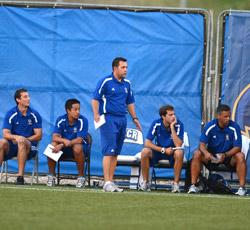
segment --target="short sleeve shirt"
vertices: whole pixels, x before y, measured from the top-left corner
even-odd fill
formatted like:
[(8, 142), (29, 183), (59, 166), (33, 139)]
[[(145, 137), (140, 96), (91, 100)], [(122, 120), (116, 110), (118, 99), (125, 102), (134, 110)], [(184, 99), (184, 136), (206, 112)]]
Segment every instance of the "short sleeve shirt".
[(79, 137), (83, 138), (83, 140), (87, 137), (88, 131), (88, 120), (84, 116), (80, 115), (73, 125), (70, 125), (69, 123), (67, 114), (60, 116), (57, 118), (53, 133), (56, 133), (61, 135), (61, 137), (70, 140), (72, 140)]
[[(166, 147), (175, 147), (172, 137), (170, 127), (168, 128), (165, 127), (161, 118), (153, 121), (149, 130), (146, 138), (151, 141), (155, 140), (155, 144), (158, 146)], [(184, 127), (183, 123), (179, 120), (177, 120), (177, 122), (175, 125), (175, 130), (179, 138), (183, 141), (184, 131)]]
[[(7, 112), (4, 119), (3, 125), (3, 129), (9, 129), (12, 135), (13, 134), (18, 135), (26, 137), (26, 138), (31, 136), (34, 135), (34, 129), (37, 129), (42, 128), (42, 119), (39, 113), (35, 110), (29, 107), (25, 116), (19, 111), (18, 106), (16, 106)], [(32, 142), (32, 145), (37, 145), (37, 141), (33, 141), (35, 142)]]
[(208, 122), (204, 128), (200, 137), (200, 142), (207, 144), (207, 150), (214, 154), (219, 153), (224, 153), (228, 151), (234, 147), (238, 147), (241, 149), (242, 144), (241, 133), (239, 125), (235, 122), (230, 120), (229, 125), (223, 129), (219, 127), (218, 123), (218, 119), (215, 119), (209, 122)]
[(102, 114), (123, 115), (127, 114), (127, 105), (134, 103), (135, 101), (133, 93), (131, 89), (131, 85), (129, 80), (125, 79), (123, 79), (119, 81), (115, 78), (113, 74), (110, 75), (104, 78), (99, 81), (93, 95), (93, 99), (98, 100), (100, 104), (99, 109), (99, 113)]

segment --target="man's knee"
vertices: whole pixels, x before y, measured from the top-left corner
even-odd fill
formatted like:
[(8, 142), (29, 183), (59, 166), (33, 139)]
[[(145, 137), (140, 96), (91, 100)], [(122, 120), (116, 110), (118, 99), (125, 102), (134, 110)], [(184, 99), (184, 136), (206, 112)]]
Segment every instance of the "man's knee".
[(0, 142), (0, 149), (6, 150), (8, 147), (8, 141), (5, 139), (1, 139)]
[(242, 165), (246, 164), (245, 155), (241, 152), (237, 153), (234, 157), (236, 162), (236, 164)]
[(202, 154), (200, 150), (198, 148), (194, 153), (192, 159), (192, 161), (201, 161), (202, 159)]
[(174, 157), (175, 161), (183, 161), (184, 152), (181, 150), (176, 150), (174, 153)]
[(72, 148), (74, 155), (81, 156), (79, 155), (83, 155), (83, 149), (82, 144), (76, 144), (72, 146)]
[(146, 159), (147, 158), (151, 158), (152, 156), (152, 150), (148, 148), (143, 148), (142, 152), (141, 153), (141, 158)]

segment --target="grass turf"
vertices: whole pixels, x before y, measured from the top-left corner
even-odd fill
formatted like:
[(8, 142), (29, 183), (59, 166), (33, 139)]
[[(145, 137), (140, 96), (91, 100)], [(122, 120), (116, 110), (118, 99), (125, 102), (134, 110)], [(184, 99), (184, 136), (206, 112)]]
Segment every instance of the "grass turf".
[(0, 195), (1, 199), (0, 204), (1, 209), (0, 220), (0, 228), (5, 230), (10, 229), (26, 229), (58, 229), (63, 230), (89, 229), (158, 229), (224, 229), (249, 229), (250, 223), (250, 219), (248, 216), (250, 212), (250, 198), (246, 197), (199, 195), (175, 194), (164, 192), (155, 192), (147, 193), (127, 191), (123, 193), (104, 193), (100, 190), (90, 189), (78, 190), (74, 188), (68, 188), (58, 187), (51, 189), (44, 186), (22, 186), (18, 187), (10, 185), (0, 185)]

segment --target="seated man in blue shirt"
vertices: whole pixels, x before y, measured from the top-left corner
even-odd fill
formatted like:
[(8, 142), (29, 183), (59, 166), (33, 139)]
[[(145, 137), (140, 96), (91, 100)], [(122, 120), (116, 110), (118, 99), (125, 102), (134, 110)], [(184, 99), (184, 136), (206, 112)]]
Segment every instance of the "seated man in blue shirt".
[[(170, 105), (166, 105), (159, 109), (159, 114), (161, 118), (154, 120), (148, 132), (144, 147), (141, 154), (141, 165), (143, 180), (139, 187), (140, 190), (146, 191), (150, 191), (150, 186), (148, 181), (149, 175), (149, 170), (150, 164), (156, 164), (159, 160), (164, 159), (169, 160), (171, 165), (174, 166), (174, 182), (172, 188), (172, 192), (176, 193), (180, 192), (179, 183), (180, 175), (183, 163), (183, 150), (181, 149), (174, 150), (173, 147), (181, 147), (183, 143), (184, 129), (183, 123), (175, 117), (174, 107)], [(155, 143), (152, 142), (155, 138)]]
[[(86, 140), (88, 132), (88, 120), (84, 116), (80, 115), (80, 102), (76, 99), (70, 99), (66, 101), (65, 106), (66, 114), (58, 117), (55, 125), (52, 140), (52, 145), (55, 147), (52, 151), (56, 153), (60, 151), (63, 151), (61, 158), (68, 157), (66, 156), (72, 157), (76, 160), (79, 176), (77, 180), (76, 187), (80, 188), (84, 187), (85, 183), (84, 172), (84, 160), (85, 162), (84, 153), (86, 150), (87, 144)], [(49, 173), (48, 177), (47, 186), (55, 186), (55, 170), (56, 162), (52, 159), (48, 157), (48, 161)]]
[(18, 176), (16, 182), (17, 185), (24, 185), (24, 172), (26, 160), (34, 157), (37, 152), (37, 147), (38, 141), (40, 141), (42, 137), (42, 120), (40, 114), (36, 111), (30, 107), (30, 98), (29, 94), (26, 89), (18, 89), (15, 93), (14, 98), (16, 102), (17, 106), (8, 111), (4, 118), (3, 129), (3, 138), (0, 142), (0, 166), (5, 158), (7, 160), (17, 156), (18, 163)]
[(241, 151), (242, 144), (241, 133), (239, 125), (235, 122), (230, 119), (230, 107), (224, 104), (220, 104), (217, 109), (217, 118), (207, 123), (201, 135), (199, 149), (195, 151), (192, 161), (191, 166), (191, 182), (192, 184), (188, 192), (189, 193), (196, 193), (200, 191), (196, 185), (201, 169), (201, 163), (205, 164), (208, 169), (211, 163), (215, 163), (219, 164), (224, 163), (229, 169), (232, 167), (236, 167), (236, 172), (238, 176), (240, 186), (236, 194), (242, 196), (246, 194), (245, 186), (246, 180), (246, 163), (244, 155)]

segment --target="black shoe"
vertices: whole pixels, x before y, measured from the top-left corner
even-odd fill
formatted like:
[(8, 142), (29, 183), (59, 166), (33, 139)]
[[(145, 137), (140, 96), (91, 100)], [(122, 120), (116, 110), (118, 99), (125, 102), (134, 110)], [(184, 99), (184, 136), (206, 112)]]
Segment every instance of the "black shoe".
[(16, 185), (24, 185), (24, 180), (23, 176), (18, 176), (16, 181)]

